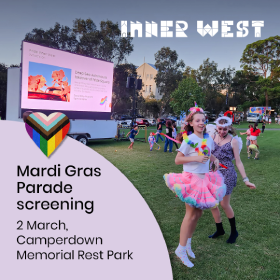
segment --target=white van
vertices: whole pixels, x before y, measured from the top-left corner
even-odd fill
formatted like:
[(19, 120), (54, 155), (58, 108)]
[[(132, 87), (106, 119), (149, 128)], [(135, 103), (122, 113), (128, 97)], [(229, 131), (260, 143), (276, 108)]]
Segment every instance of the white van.
[(260, 122), (260, 115), (257, 113), (249, 113), (247, 116), (247, 122), (251, 123), (252, 122)]

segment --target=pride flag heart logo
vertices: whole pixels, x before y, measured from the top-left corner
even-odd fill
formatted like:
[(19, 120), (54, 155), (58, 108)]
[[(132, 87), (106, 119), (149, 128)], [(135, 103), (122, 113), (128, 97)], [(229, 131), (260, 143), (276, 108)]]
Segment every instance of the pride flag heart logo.
[(27, 132), (31, 138), (35, 143), (48, 158), (59, 145), (65, 137), (70, 127), (70, 122), (68, 118), (65, 114), (57, 112), (53, 113), (48, 116), (42, 113), (37, 112), (29, 115), (27, 119), (25, 124)]

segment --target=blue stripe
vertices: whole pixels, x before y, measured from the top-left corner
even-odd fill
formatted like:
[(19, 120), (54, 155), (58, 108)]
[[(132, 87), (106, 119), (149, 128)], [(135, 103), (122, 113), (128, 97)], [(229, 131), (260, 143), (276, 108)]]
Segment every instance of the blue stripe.
[(40, 134), (33, 129), (33, 140), (40, 149)]

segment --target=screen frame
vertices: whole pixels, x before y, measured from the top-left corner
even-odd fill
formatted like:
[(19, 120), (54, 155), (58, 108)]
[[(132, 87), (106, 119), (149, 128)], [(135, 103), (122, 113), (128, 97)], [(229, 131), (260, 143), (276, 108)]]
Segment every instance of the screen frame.
[[(37, 109), (26, 108), (22, 108), (22, 87), (23, 73), (22, 69), (23, 63), (23, 44), (26, 43), (51, 49), (59, 51), (68, 53), (74, 55), (85, 57), (91, 59), (98, 60), (109, 63), (114, 64), (113, 62), (107, 61), (103, 59), (96, 58), (90, 57), (84, 55), (73, 53), (55, 48), (49, 47), (42, 45), (30, 42), (23, 40), (21, 46), (21, 51), (20, 78), (20, 117), (22, 118), (24, 112), (29, 111), (38, 111), (48, 115), (52, 113), (57, 112), (57, 110)], [(111, 112), (89, 111), (74, 111), (60, 110), (58, 111), (64, 114), (70, 119), (76, 119), (97, 120), (109, 120), (111, 119), (112, 111)], [(113, 87), (114, 71), (114, 67), (113, 69), (112, 90), (112, 98), (113, 96)]]

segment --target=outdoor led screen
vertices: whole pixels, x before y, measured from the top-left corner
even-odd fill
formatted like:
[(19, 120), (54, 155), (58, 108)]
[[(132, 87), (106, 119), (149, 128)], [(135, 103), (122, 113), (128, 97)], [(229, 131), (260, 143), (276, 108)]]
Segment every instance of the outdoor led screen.
[(83, 56), (26, 42), (23, 42), (22, 48), (21, 105), (22, 113), (28, 110), (42, 112), (48, 114), (54, 112), (64, 112), (69, 118), (80, 119), (110, 119), (111, 111), (112, 90), (113, 76), (113, 63)]

